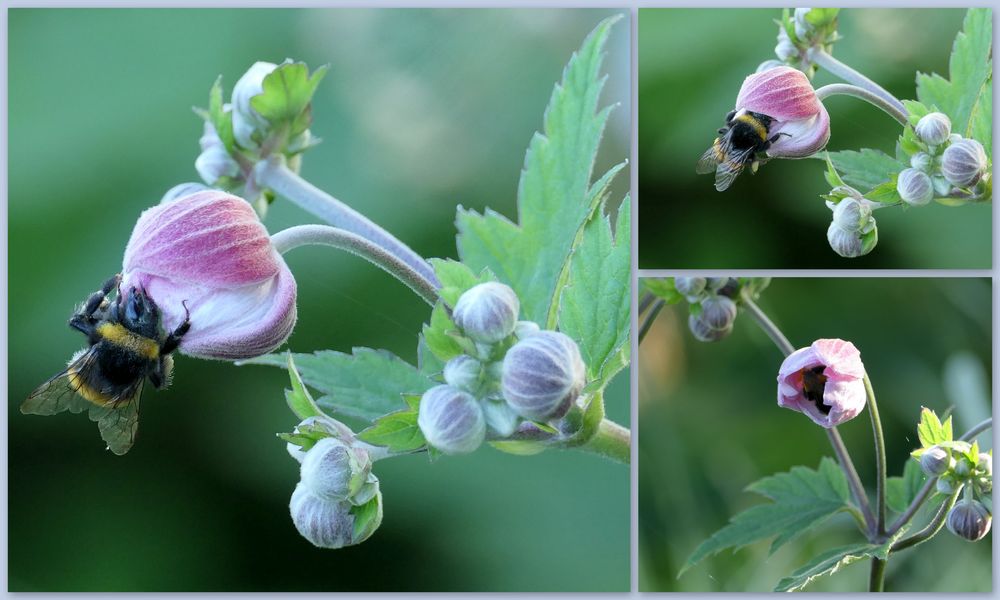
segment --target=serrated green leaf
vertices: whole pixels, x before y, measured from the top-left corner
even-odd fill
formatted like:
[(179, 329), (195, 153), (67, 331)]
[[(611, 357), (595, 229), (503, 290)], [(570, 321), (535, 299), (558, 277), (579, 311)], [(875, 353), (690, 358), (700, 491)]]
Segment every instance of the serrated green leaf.
[(286, 400), (290, 409), (298, 418), (303, 420), (312, 416), (325, 416), (315, 402), (311, 395), (305, 387), (299, 374), (295, 366), (292, 354), (289, 352), (287, 356), (287, 363), (286, 367), (289, 373), (292, 387), (292, 390), (286, 390)]
[(582, 241), (571, 257), (569, 283), (561, 294), (559, 316), (559, 329), (577, 342), (587, 368), (588, 380), (599, 380), (605, 383), (615, 374), (607, 369), (620, 368), (621, 360), (609, 360), (628, 346), (630, 323), (630, 204), (627, 197), (620, 208), (613, 238), (610, 220), (599, 211), (584, 229)]
[(657, 297), (664, 300), (666, 304), (674, 304), (684, 300), (684, 296), (677, 292), (673, 278), (641, 278), (640, 283), (642, 288)]
[(289, 135), (293, 137), (305, 131), (311, 123), (311, 112), (309, 108), (312, 98), (319, 83), (328, 70), (328, 66), (323, 66), (315, 70), (310, 77), (306, 64), (287, 62), (280, 65), (263, 79), (263, 92), (251, 98), (251, 107), (274, 127), (284, 124), (289, 127)]
[(908, 120), (911, 125), (915, 125), (920, 119), (931, 111), (931, 109), (919, 101), (911, 100), (902, 100), (901, 102), (907, 110), (908, 116)]
[(863, 192), (871, 189), (885, 182), (908, 166), (879, 150), (865, 148), (860, 151), (847, 150), (827, 153), (830, 159), (846, 184), (857, 188)]
[(820, 554), (789, 576), (779, 581), (774, 590), (776, 592), (791, 592), (800, 590), (819, 577), (836, 573), (842, 568), (859, 561), (874, 557), (885, 560), (891, 547), (908, 528), (904, 527), (890, 539), (881, 544), (860, 543), (836, 548)]
[(462, 347), (456, 338), (457, 328), (448, 313), (443, 303), (439, 302), (432, 310), (430, 324), (425, 324), (422, 331), (424, 340), (428, 350), (443, 363), (463, 353)]
[(453, 308), (459, 297), (470, 288), (478, 284), (490, 281), (495, 281), (496, 277), (487, 269), (482, 270), (478, 276), (469, 267), (462, 263), (451, 259), (440, 259), (434, 258), (429, 260), (441, 285), (438, 291), (440, 297), (449, 307)]
[(819, 525), (834, 514), (849, 507), (849, 494), (847, 481), (843, 473), (832, 459), (823, 458), (817, 471), (797, 465), (788, 472), (764, 478), (748, 486), (747, 490), (769, 497), (773, 502), (754, 506), (734, 516), (730, 523), (715, 533), (695, 549), (681, 570), (680, 575), (704, 558), (728, 548), (737, 549), (755, 542), (775, 537), (770, 549), (771, 554), (785, 543)]
[(973, 107), (968, 131), (971, 137), (981, 142), (988, 156), (991, 161), (992, 155), (992, 86), (990, 80), (988, 85), (983, 90), (977, 103)]
[(896, 513), (903, 513), (910, 505), (925, 482), (926, 477), (916, 460), (908, 460), (904, 466), (903, 475), (899, 477), (889, 477), (886, 481), (886, 501), (889, 508)]
[(534, 134), (528, 149), (518, 188), (518, 225), (491, 210), (482, 215), (459, 208), (457, 216), (458, 237), (457, 244), (462, 261), (474, 270), (489, 268), (518, 294), (525, 319), (545, 324), (558, 297), (558, 283), (578, 235), (595, 207), (588, 202), (592, 171), (599, 143), (605, 127), (609, 109), (598, 110), (598, 102), (606, 79), (600, 74), (604, 47), (611, 25), (619, 19), (620, 15), (602, 21), (586, 39), (579, 51), (571, 57), (560, 84), (556, 85), (545, 113), (543, 132)]
[(992, 85), (992, 63), (991, 59), (992, 37), (992, 9), (970, 8), (966, 14), (962, 30), (955, 38), (949, 63), (949, 81), (936, 74), (917, 73), (917, 97), (924, 105), (934, 105), (951, 119), (953, 131), (968, 137), (972, 134), (969, 128), (970, 120), (976, 106), (983, 102), (982, 93)]
[(952, 425), (952, 420), (949, 416), (944, 423), (941, 422), (935, 412), (923, 406), (921, 412), (921, 418), (917, 428), (918, 437), (924, 449), (934, 445), (953, 440)]
[(888, 181), (876, 186), (864, 195), (865, 198), (873, 202), (889, 205), (902, 203), (902, 198), (898, 195), (897, 184), (898, 174), (893, 174)]
[[(303, 381), (324, 395), (317, 400), (318, 405), (323, 409), (366, 421), (373, 421), (382, 416), (406, 407), (402, 394), (421, 394), (435, 384), (412, 366), (387, 351), (364, 348), (355, 348), (352, 355), (323, 349), (312, 354), (294, 354), (294, 360)], [(260, 364), (286, 368), (287, 357), (283, 354), (272, 354), (243, 361), (240, 364)]]
[(426, 446), (426, 441), (417, 423), (418, 410), (412, 406), (407, 409), (388, 414), (378, 419), (372, 426), (358, 434), (358, 438), (373, 445), (386, 447), (392, 452), (398, 453), (416, 451)]

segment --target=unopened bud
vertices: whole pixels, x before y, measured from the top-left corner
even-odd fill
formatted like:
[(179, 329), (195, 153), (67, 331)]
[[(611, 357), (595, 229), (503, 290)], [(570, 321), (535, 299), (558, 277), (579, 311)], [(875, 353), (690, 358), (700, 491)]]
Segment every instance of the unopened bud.
[(474, 286), (461, 295), (456, 304), (453, 313), (453, 320), (462, 331), (475, 341), (490, 344), (498, 342), (513, 333), (520, 309), (519, 301), (515, 293), (509, 286), (496, 282), (488, 282)]
[(518, 340), (537, 334), (540, 330), (539, 324), (532, 321), (518, 321), (515, 327), (514, 333)]
[(508, 438), (516, 429), (520, 420), (518, 414), (502, 399), (498, 400), (485, 400), (482, 404), (487, 427), (498, 436), (502, 438)]
[(366, 449), (352, 447), (333, 437), (328, 437), (320, 440), (307, 452), (302, 462), (300, 471), (301, 483), (319, 497), (331, 501), (350, 500), (367, 483), (371, 472), (372, 462)]
[(674, 277), (674, 283), (676, 291), (684, 296), (690, 301), (695, 301), (691, 298), (696, 298), (705, 291), (707, 282), (705, 278), (699, 277)]
[(713, 329), (719, 330), (731, 328), (737, 314), (737, 307), (734, 301), (725, 296), (714, 296), (708, 298), (701, 302), (701, 312), (700, 319), (707, 325)]
[(474, 394), (478, 389), (482, 381), (483, 368), (481, 363), (473, 357), (466, 355), (460, 355), (448, 361), (444, 368), (443, 376), (445, 380), (448, 384)]
[(926, 115), (920, 119), (915, 127), (915, 132), (920, 139), (930, 146), (937, 146), (942, 144), (948, 140), (951, 134), (951, 122), (948, 116), (939, 112), (933, 112)]
[(992, 476), (992, 458), (991, 454), (983, 452), (978, 455), (977, 470), (982, 474)]
[(908, 168), (899, 173), (897, 184), (897, 191), (902, 199), (908, 204), (914, 206), (920, 206), (928, 204), (934, 198), (934, 189), (930, 176), (923, 172), (914, 168)]
[(927, 450), (920, 456), (920, 465), (923, 471), (929, 476), (934, 477), (942, 475), (948, 471), (951, 467), (953, 462), (948, 451), (935, 445)]
[(912, 168), (928, 173), (933, 167), (934, 157), (928, 153), (922, 152), (918, 152), (911, 157), (910, 164)]
[(831, 248), (839, 255), (846, 258), (856, 258), (867, 254), (877, 245), (877, 228), (874, 218), (870, 218), (870, 229), (863, 232), (849, 231), (841, 227), (834, 221), (828, 229), (827, 236)]
[(427, 441), (430, 445), (447, 454), (459, 454), (472, 452), (481, 445), (485, 437), (485, 421), (482, 409), (478, 401), (469, 393), (450, 385), (439, 385), (425, 392), (421, 400), (418, 413), (418, 425)]
[(868, 204), (851, 197), (846, 197), (836, 204), (833, 211), (833, 222), (839, 227), (847, 231), (854, 232), (860, 232), (866, 228), (871, 220), (872, 210)]
[[(331, 501), (319, 497), (303, 484), (299, 482), (292, 495), (289, 507), (294, 525), (301, 535), (317, 547), (335, 549), (360, 543), (370, 537), (379, 526), (382, 520), (381, 494), (377, 491), (370, 501), (377, 503), (376, 511), (372, 512), (353, 513), (354, 505), (345, 501)], [(357, 523), (356, 518), (365, 518), (365, 523)]]
[(586, 369), (575, 341), (560, 332), (542, 331), (521, 341), (508, 350), (503, 362), (502, 391), (504, 398), (517, 414), (532, 420), (545, 421), (562, 417), (580, 393), (585, 383)]
[(725, 338), (732, 332), (732, 324), (726, 327), (720, 329), (714, 328), (707, 324), (699, 317), (691, 314), (688, 321), (689, 328), (696, 339), (703, 342), (711, 342), (718, 341)]
[(233, 121), (233, 134), (240, 146), (246, 149), (254, 149), (259, 145), (253, 138), (253, 133), (266, 129), (270, 124), (252, 108), (251, 101), (253, 97), (263, 93), (263, 80), (279, 66), (271, 62), (260, 61), (253, 64), (241, 78), (235, 84), (232, 93)]
[(794, 27), (796, 35), (799, 40), (806, 40), (813, 29), (814, 29), (812, 25), (806, 18), (811, 9), (809, 8), (794, 8), (793, 19)]
[(966, 188), (971, 186), (979, 181), (987, 165), (987, 158), (984, 148), (976, 139), (963, 139), (950, 145), (946, 148), (942, 157), (941, 170), (946, 180), (957, 187)]
[(949, 512), (947, 518), (947, 528), (954, 534), (969, 541), (977, 541), (983, 538), (991, 529), (991, 515), (988, 509), (981, 503), (975, 500), (962, 499)]
[(961, 455), (957, 460), (953, 470), (958, 477), (965, 478), (971, 474), (972, 470), (972, 466), (967, 458)]

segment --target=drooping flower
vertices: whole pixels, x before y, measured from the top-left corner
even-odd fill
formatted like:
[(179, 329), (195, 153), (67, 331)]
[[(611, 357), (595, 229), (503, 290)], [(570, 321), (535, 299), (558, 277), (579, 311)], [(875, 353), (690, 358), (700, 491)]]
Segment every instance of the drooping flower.
[(240, 198), (215, 189), (194, 193), (148, 209), (139, 218), (125, 251), (121, 287), (124, 293), (133, 288), (144, 289), (161, 310), (163, 330), (172, 331), (189, 315), (190, 329), (180, 342), (180, 352), (204, 358), (236, 360), (262, 355), (281, 345), (290, 334), (296, 319), (296, 283), (291, 273), (250, 204)]
[(865, 370), (858, 350), (852, 343), (837, 339), (821, 339), (815, 341), (811, 346), (797, 350), (786, 358), (779, 369), (777, 401), (779, 406), (802, 412), (822, 427), (831, 428), (857, 416), (866, 405), (867, 397), (863, 381)]
[(801, 158), (809, 156), (824, 148), (830, 137), (830, 120), (828, 112), (817, 96), (807, 76), (799, 70), (786, 66), (779, 66), (750, 75), (744, 81), (736, 101), (735, 112), (745, 110), (766, 115), (773, 120), (767, 131), (768, 139), (779, 135), (766, 151), (767, 156), (774, 158)]

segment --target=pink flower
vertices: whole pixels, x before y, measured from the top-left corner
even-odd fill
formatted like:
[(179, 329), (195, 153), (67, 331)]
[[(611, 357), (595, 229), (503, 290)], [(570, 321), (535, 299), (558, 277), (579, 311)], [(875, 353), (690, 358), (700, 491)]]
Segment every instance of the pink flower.
[(830, 428), (857, 416), (866, 405), (867, 395), (863, 381), (865, 370), (860, 358), (860, 353), (852, 343), (837, 339), (820, 339), (808, 347), (797, 350), (788, 356), (781, 365), (778, 376), (778, 405), (804, 413), (821, 426)]
[(185, 305), (190, 314), (190, 329), (181, 340), (179, 348), (185, 354), (206, 358), (236, 360), (262, 355), (281, 345), (290, 334), (296, 319), (296, 283), (291, 273), (250, 204), (238, 197), (216, 190), (204, 190), (147, 209), (139, 218), (125, 251), (121, 287), (123, 294), (136, 287), (145, 290), (161, 310), (163, 330), (172, 332), (186, 317)]
[(828, 112), (818, 98), (807, 76), (796, 69), (786, 66), (779, 66), (748, 76), (744, 81), (737, 98), (735, 111), (745, 110), (765, 115), (773, 119), (768, 129), (768, 138), (779, 135), (765, 153), (771, 158), (803, 158), (816, 153), (826, 145), (830, 136), (830, 120)]

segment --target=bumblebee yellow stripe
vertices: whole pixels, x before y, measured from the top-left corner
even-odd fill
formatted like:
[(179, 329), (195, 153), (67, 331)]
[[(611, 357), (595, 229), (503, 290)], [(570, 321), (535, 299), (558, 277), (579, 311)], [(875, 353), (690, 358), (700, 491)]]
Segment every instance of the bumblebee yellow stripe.
[(112, 402), (113, 398), (86, 384), (75, 370), (69, 369), (67, 375), (70, 384), (75, 391), (86, 400), (94, 404), (101, 406), (105, 406)]
[(99, 335), (104, 339), (116, 345), (127, 349), (133, 352), (149, 359), (155, 359), (159, 357), (159, 346), (155, 341), (136, 334), (130, 331), (120, 324), (109, 322), (99, 324), (96, 330)]
[(767, 139), (767, 129), (756, 119), (748, 114), (745, 113), (735, 118), (735, 120), (743, 122), (751, 126), (762, 141)]

